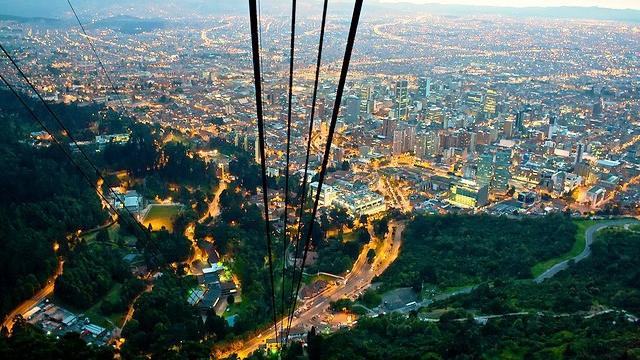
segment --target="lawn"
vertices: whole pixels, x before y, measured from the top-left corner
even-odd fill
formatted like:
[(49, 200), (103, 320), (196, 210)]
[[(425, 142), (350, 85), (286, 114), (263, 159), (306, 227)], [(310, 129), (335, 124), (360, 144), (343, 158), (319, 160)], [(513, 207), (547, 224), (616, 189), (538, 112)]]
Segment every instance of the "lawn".
[(140, 222), (147, 228), (151, 223), (152, 230), (159, 230), (163, 227), (172, 232), (173, 221), (178, 214), (182, 211), (183, 205), (174, 204), (170, 205), (164, 205), (155, 204), (149, 205), (150, 207), (146, 215)]
[(634, 224), (629, 227), (630, 230), (635, 231), (640, 231), (640, 224)]
[(573, 223), (577, 224), (576, 240), (571, 250), (567, 253), (560, 257), (552, 259), (539, 263), (532, 268), (532, 273), (534, 278), (538, 276), (551, 267), (560, 262), (571, 259), (580, 254), (584, 249), (586, 244), (585, 233), (587, 229), (593, 225), (603, 222), (610, 221), (608, 220), (577, 220)]

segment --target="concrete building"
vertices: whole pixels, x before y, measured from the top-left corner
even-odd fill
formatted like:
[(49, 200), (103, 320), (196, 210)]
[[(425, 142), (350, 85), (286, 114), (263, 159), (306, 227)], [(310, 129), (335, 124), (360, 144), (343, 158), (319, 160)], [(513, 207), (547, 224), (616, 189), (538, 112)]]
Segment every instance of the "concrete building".
[(365, 190), (360, 190), (352, 193), (343, 192), (333, 201), (334, 205), (343, 208), (351, 215), (356, 218), (362, 215), (372, 215), (386, 211), (386, 204), (382, 195)]
[(397, 118), (404, 121), (408, 119), (408, 80), (399, 80), (396, 84), (396, 91), (395, 95), (396, 95), (395, 113)]
[(587, 198), (588, 200), (591, 204), (591, 206), (597, 206), (605, 199), (606, 195), (606, 190), (603, 188), (599, 186), (594, 186), (587, 191)]
[(497, 94), (494, 90), (490, 89), (488, 89), (484, 100), (483, 108), (483, 112), (490, 118), (494, 116), (496, 112)]
[(347, 98), (346, 103), (345, 113), (344, 117), (346, 122), (352, 124), (358, 121), (361, 110), (361, 101), (356, 95), (352, 95)]
[(406, 126), (398, 127), (393, 133), (393, 154), (398, 155), (406, 152), (415, 150), (415, 138), (416, 140), (415, 130), (416, 130), (415, 126)]
[(511, 151), (507, 150), (501, 150), (496, 153), (495, 159), (494, 170), (494, 174), (492, 184), (492, 188), (496, 191), (504, 192), (508, 189), (509, 185), (509, 181), (511, 178), (510, 165), (511, 167)]
[[(323, 185), (320, 194), (319, 201), (318, 205), (327, 207), (332, 205), (333, 201), (338, 197), (338, 193), (334, 187), (324, 184)], [(310, 188), (310, 193), (312, 198), (315, 199), (316, 194), (318, 190), (319, 182), (313, 182), (309, 184)]]
[(493, 177), (493, 168), (494, 156), (490, 154), (481, 154), (477, 159), (476, 182), (479, 184), (490, 185)]
[(488, 186), (485, 184), (478, 184), (472, 181), (461, 179), (462, 180), (455, 181), (450, 184), (449, 193), (449, 201), (455, 205), (467, 208), (476, 208), (484, 206), (488, 203)]

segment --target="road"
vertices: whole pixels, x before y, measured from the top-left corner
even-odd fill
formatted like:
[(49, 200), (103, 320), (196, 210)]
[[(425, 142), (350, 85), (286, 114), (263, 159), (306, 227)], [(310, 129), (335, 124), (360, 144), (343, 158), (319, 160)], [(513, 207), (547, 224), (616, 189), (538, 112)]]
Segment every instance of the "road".
[[(405, 228), (403, 223), (398, 224), (390, 223), (388, 233), (383, 241), (374, 239), (364, 247), (350, 272), (345, 277), (345, 281), (338, 285), (332, 285), (313, 299), (306, 300), (303, 305), (299, 306), (300, 312), (297, 317), (292, 320), (291, 327), (312, 324), (314, 317), (320, 317), (328, 307), (330, 302), (338, 300), (345, 297), (349, 297), (361, 291), (370, 285), (371, 281), (375, 276), (379, 275), (397, 258), (401, 243), (401, 235)], [(239, 359), (245, 358), (257, 349), (259, 345), (264, 343), (266, 339), (272, 339), (276, 337), (273, 327), (270, 328), (247, 340), (239, 350), (224, 354), (215, 354), (216, 358), (224, 358), (236, 353)], [(367, 253), (371, 248), (376, 249), (376, 255), (371, 265), (367, 264)], [(283, 324), (281, 320), (277, 325), (278, 329)], [(397, 226), (395, 233), (392, 229)]]
[(39, 291), (30, 299), (26, 300), (17, 307), (10, 313), (6, 317), (2, 325), (6, 327), (10, 332), (14, 323), (13, 319), (15, 316), (23, 314), (41, 302), (53, 292), (54, 288), (55, 281), (58, 276), (62, 274), (64, 261), (60, 261), (55, 273), (47, 281), (46, 286)]
[(614, 220), (594, 225), (588, 228), (585, 233), (585, 249), (580, 254), (569, 260), (566, 260), (553, 266), (534, 279), (535, 283), (540, 283), (546, 279), (553, 277), (559, 272), (567, 268), (570, 261), (578, 262), (588, 257), (591, 253), (591, 246), (594, 234), (601, 229), (613, 226), (629, 224), (639, 222), (635, 219), (622, 219), (618, 220)]
[(228, 184), (228, 178), (224, 178), (219, 181), (219, 185), (215, 192), (212, 200), (209, 204), (208, 212), (201, 217), (198, 221), (199, 223), (203, 223), (206, 218), (210, 216), (213, 219), (217, 217), (220, 213), (219, 201), (221, 193), (227, 188)]

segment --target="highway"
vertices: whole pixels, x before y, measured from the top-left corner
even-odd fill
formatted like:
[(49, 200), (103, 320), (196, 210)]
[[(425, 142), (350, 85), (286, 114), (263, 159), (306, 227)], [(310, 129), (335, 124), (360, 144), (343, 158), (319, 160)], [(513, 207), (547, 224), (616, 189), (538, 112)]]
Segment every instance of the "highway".
[(23, 302), (5, 317), (2, 325), (6, 327), (10, 332), (15, 321), (13, 321), (15, 316), (23, 314), (41, 302), (53, 292), (54, 288), (55, 281), (58, 276), (62, 274), (64, 261), (60, 261), (55, 273), (48, 279), (46, 285), (31, 298)]
[(559, 272), (567, 268), (570, 261), (578, 262), (588, 257), (591, 253), (591, 246), (594, 234), (601, 229), (613, 226), (629, 224), (639, 222), (635, 219), (622, 219), (618, 220), (614, 220), (597, 224), (588, 228), (585, 233), (585, 247), (583, 251), (572, 259), (561, 262), (553, 266), (534, 279), (535, 283), (540, 283), (546, 279), (553, 277)]
[[(380, 274), (397, 258), (401, 243), (401, 235), (405, 228), (404, 224), (390, 223), (388, 233), (383, 241), (372, 238), (371, 242), (364, 247), (350, 272), (345, 277), (345, 281), (331, 286), (314, 298), (304, 301), (303, 305), (298, 306), (300, 313), (292, 320), (291, 328), (301, 325), (308, 326), (313, 323), (314, 319), (321, 316), (328, 307), (330, 302), (346, 297), (350, 297), (368, 287), (374, 277)], [(273, 327), (270, 328), (245, 341), (240, 349), (228, 353), (214, 354), (218, 358), (224, 358), (236, 353), (239, 359), (245, 358), (249, 355), (268, 339), (276, 338)], [(371, 248), (376, 249), (376, 255), (371, 265), (367, 264), (367, 253)], [(284, 324), (281, 320), (277, 325), (278, 329)]]

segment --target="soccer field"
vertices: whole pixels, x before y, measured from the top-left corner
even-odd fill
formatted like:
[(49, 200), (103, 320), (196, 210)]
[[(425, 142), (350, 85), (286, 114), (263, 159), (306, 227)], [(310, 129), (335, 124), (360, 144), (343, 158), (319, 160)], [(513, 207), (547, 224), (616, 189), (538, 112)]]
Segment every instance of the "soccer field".
[(172, 231), (172, 226), (174, 218), (183, 210), (183, 205), (177, 204), (172, 204), (168, 205), (162, 204), (149, 205), (149, 208), (146, 212), (141, 220), (142, 224), (147, 228), (151, 223), (152, 230), (156, 231), (161, 229), (164, 226), (167, 230)]

